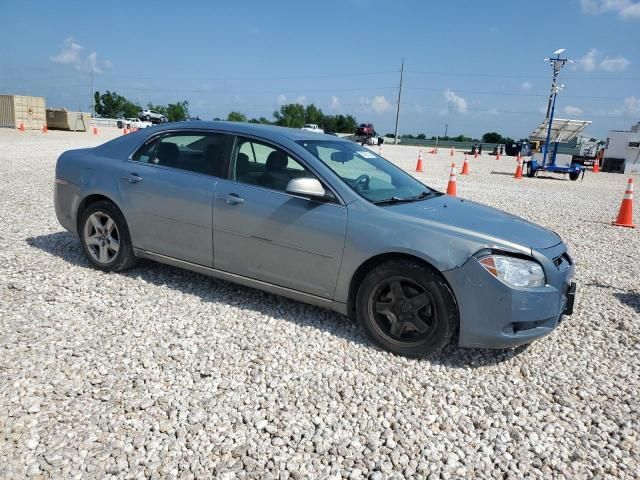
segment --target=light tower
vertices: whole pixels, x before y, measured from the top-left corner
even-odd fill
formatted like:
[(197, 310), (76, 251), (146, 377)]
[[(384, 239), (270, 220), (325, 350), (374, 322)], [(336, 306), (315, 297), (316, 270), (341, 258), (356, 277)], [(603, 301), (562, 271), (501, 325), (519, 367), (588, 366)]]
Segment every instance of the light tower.
[(544, 59), (549, 62), (553, 71), (553, 75), (550, 95), (545, 119), (548, 121), (548, 126), (546, 138), (543, 151), (542, 165), (545, 166), (550, 142), (553, 118), (555, 109), (555, 103), (557, 95), (564, 85), (557, 85), (558, 77), (561, 70), (567, 63), (572, 61), (566, 58), (561, 58), (560, 56), (566, 49), (562, 48), (553, 52), (554, 57)]

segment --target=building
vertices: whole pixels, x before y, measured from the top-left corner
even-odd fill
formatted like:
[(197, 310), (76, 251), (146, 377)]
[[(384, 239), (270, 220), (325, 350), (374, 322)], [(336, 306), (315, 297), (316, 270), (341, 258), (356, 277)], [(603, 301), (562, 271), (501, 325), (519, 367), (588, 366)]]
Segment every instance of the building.
[(0, 128), (20, 128), (21, 124), (26, 129), (40, 130), (46, 123), (46, 118), (45, 114), (46, 106), (46, 100), (42, 97), (16, 95), (0, 94)]
[(640, 121), (637, 124), (631, 127), (629, 131), (610, 131), (608, 135), (606, 151), (603, 164), (610, 170), (622, 171), (626, 174), (634, 173), (640, 175)]

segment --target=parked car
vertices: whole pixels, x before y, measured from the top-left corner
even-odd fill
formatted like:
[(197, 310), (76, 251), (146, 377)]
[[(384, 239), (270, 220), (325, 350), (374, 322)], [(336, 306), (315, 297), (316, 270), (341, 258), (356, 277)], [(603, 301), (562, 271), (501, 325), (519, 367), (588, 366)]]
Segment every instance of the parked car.
[(180, 122), (122, 136), (97, 147), (64, 152), (56, 162), (55, 209), (59, 223), (79, 237), (86, 256), (97, 269), (121, 272), (143, 257), (328, 308), (355, 318), (373, 343), (392, 352), (414, 357), (440, 350), (458, 330), (460, 346), (502, 348), (528, 343), (551, 332), (564, 315), (572, 314), (575, 292), (574, 263), (559, 235), (513, 215), (471, 201), (444, 195), (367, 149), (347, 140), (295, 129), (235, 122)]
[(134, 127), (139, 129), (143, 128), (147, 128), (153, 126), (153, 123), (135, 118), (130, 118), (126, 119), (121, 119), (117, 120), (117, 127), (120, 129), (126, 128), (130, 128)]
[(146, 109), (139, 112), (138, 115), (139, 119), (144, 120), (151, 122), (155, 124), (168, 122), (166, 116), (158, 112)]
[(305, 131), (308, 131), (316, 133), (325, 133), (323, 129), (322, 129), (316, 124), (305, 124), (301, 129)]
[(375, 129), (372, 123), (362, 123), (357, 127), (356, 132), (356, 136), (362, 137), (371, 136), (375, 135)]

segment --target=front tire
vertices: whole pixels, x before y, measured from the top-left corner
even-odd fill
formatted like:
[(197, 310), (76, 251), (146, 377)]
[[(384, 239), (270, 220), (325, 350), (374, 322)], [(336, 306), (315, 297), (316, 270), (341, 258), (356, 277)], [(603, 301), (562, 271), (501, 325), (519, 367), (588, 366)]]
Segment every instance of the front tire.
[(534, 170), (532, 165), (531, 162), (527, 162), (526, 167), (526, 173), (527, 177), (532, 178), (535, 176), (535, 170)]
[(571, 181), (575, 181), (578, 180), (579, 176), (580, 176), (580, 172), (570, 172), (569, 175), (569, 177)]
[(420, 357), (439, 351), (449, 342), (459, 325), (457, 306), (453, 294), (438, 272), (429, 267), (415, 261), (405, 260), (391, 260), (377, 266), (368, 273), (360, 285), (356, 300), (356, 311), (358, 322), (371, 341), (381, 348), (397, 354), (409, 357)]
[(136, 261), (126, 221), (122, 213), (113, 203), (106, 201), (99, 201), (91, 204), (82, 212), (78, 229), (81, 242), (86, 255), (92, 264), (97, 268), (104, 271), (119, 271), (124, 270), (134, 265)]

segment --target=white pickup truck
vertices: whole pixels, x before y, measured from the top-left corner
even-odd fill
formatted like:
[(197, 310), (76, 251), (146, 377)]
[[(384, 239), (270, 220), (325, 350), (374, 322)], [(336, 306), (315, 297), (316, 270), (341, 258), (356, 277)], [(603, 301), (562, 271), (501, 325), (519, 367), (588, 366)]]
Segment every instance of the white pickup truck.
[(323, 129), (322, 129), (316, 124), (305, 124), (301, 129), (301, 130), (313, 132), (318, 133), (325, 133)]
[(126, 128), (130, 129), (133, 128), (139, 128), (137, 129), (145, 128), (153, 126), (153, 123), (148, 121), (144, 121), (137, 118), (130, 118), (126, 119), (120, 119), (116, 122), (119, 129)]

